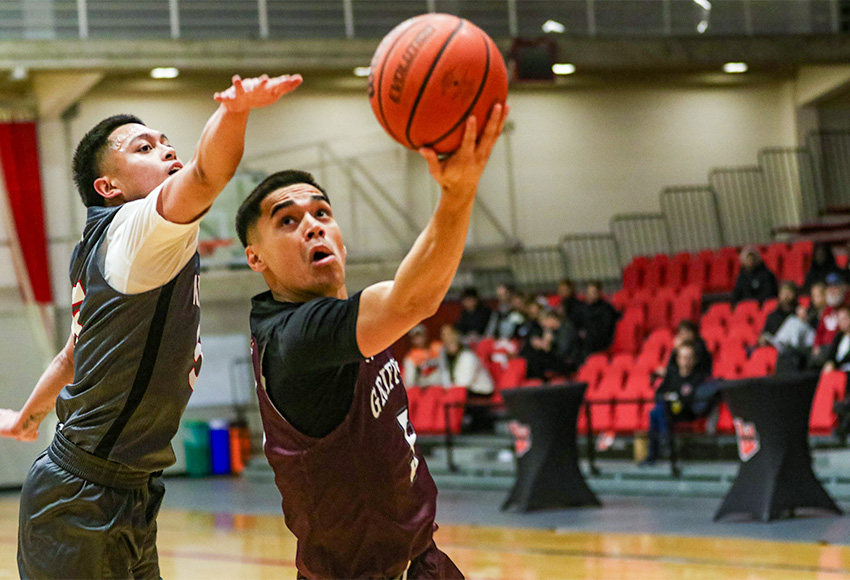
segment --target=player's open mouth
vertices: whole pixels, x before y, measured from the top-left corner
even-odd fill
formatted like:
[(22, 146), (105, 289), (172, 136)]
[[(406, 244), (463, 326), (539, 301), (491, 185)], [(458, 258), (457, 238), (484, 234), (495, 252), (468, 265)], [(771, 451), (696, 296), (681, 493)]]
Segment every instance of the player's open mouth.
[(311, 260), (312, 264), (317, 265), (325, 265), (333, 261), (336, 257), (331, 253), (321, 249), (317, 249), (312, 252), (311, 256)]
[(169, 176), (173, 175), (179, 171), (183, 166), (182, 164), (178, 162), (173, 165), (172, 166), (168, 173)]

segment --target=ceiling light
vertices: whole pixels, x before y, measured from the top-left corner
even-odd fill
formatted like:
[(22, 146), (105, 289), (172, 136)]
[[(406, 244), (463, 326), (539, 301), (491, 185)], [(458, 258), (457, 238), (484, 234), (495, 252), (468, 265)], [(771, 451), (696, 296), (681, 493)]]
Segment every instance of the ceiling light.
[(176, 78), (179, 74), (179, 70), (174, 67), (160, 67), (151, 69), (150, 76), (155, 79), (169, 79)]
[(748, 65), (743, 62), (730, 62), (723, 65), (723, 71), (727, 73), (744, 73), (748, 71)]
[(568, 63), (557, 63), (552, 65), (552, 70), (554, 74), (559, 75), (566, 75), (573, 74), (576, 70), (575, 65)]
[(709, 0), (693, 0), (696, 4), (703, 8), (704, 10), (709, 11), (711, 10), (712, 6)]
[(709, 24), (707, 20), (701, 20), (697, 26), (697, 31), (699, 34), (703, 34), (707, 29)]
[(548, 33), (564, 33), (566, 29), (562, 23), (549, 19), (542, 26), (543, 32)]
[(354, 75), (358, 77), (365, 77), (369, 76), (370, 72), (370, 67), (358, 66), (360, 67), (355, 67), (354, 71)]

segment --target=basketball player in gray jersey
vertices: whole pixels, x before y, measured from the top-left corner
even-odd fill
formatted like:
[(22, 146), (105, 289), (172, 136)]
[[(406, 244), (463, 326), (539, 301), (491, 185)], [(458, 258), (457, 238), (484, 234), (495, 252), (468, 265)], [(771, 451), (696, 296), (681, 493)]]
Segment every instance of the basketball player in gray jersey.
[(232, 87), (214, 96), (220, 107), (207, 122), (193, 159), (184, 167), (165, 135), (129, 115), (112, 116), (98, 124), (81, 140), (74, 157), (74, 180), (88, 211), (84, 231), (71, 259), (72, 331), (67, 343), (45, 371), (21, 411), (0, 410), (0, 435), (34, 441), (41, 420), (55, 405), (60, 423), (51, 446), (36, 459), (22, 488), (18, 536), (18, 565), (21, 578), (160, 578), (156, 546), (156, 519), (164, 491), (159, 474), (175, 460), (171, 444), (201, 365), (198, 283), (199, 261), (197, 250), (199, 221), (234, 174), (241, 159), (249, 110), (269, 105), (301, 84), (301, 76), (263, 77), (251, 79), (234, 78)]
[(298, 540), (296, 564), (301, 579), (367, 578), (452, 579), (464, 577), (448, 556), (436, 547), (433, 537), (437, 490), (416, 444), (416, 433), (409, 421), (406, 392), (389, 347), (423, 319), (435, 312), (446, 294), (461, 259), (478, 182), (505, 122), (506, 108), (496, 105), (478, 143), (475, 118), (468, 120), (461, 148), (443, 161), (431, 149), (422, 149), (432, 175), (441, 188), (441, 196), (432, 218), (400, 266), (393, 280), (375, 284), (349, 298), (345, 286), (345, 248), (327, 195), (308, 173), (287, 170), (270, 176), (249, 195), (240, 207), (235, 223), (251, 268), (263, 275), (270, 291), (253, 298), (251, 319), (255, 375), (266, 440), (265, 450), (280, 490), (286, 522)]

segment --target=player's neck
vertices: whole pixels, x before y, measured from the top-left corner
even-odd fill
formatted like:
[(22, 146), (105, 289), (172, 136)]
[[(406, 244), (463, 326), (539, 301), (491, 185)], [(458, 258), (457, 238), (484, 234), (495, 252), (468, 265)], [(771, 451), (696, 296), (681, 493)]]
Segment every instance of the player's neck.
[(327, 297), (334, 297), (340, 299), (348, 299), (348, 294), (344, 285), (337, 289), (330, 288), (325, 291), (320, 291), (301, 289), (292, 289), (280, 287), (275, 288), (270, 286), (273, 298), (277, 301), (284, 302), (303, 303), (316, 298)]

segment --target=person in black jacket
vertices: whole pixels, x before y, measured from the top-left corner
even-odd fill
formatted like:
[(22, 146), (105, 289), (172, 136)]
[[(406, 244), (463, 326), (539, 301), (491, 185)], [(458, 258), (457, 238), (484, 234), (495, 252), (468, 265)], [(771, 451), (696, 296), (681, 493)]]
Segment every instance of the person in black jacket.
[(612, 344), (616, 327), (620, 314), (611, 304), (604, 299), (602, 292), (602, 284), (598, 281), (592, 281), (587, 285), (586, 302), (580, 325), (580, 335), (583, 341), (584, 351), (589, 354), (606, 350)]
[(777, 281), (774, 273), (769, 270), (762, 260), (758, 251), (755, 247), (749, 246), (743, 249), (741, 253), (741, 268), (732, 295), (732, 301), (736, 303), (744, 300), (753, 299), (762, 302), (767, 299), (777, 296)]
[(777, 307), (767, 317), (759, 339), (759, 344), (763, 346), (770, 344), (770, 340), (777, 332), (787, 318), (795, 313), (797, 305), (797, 285), (792, 281), (782, 281), (779, 290)]
[(574, 325), (579, 325), (586, 304), (575, 295), (575, 287), (572, 281), (568, 279), (563, 279), (558, 283), (557, 294), (560, 301), (557, 307), (557, 311), (561, 317), (568, 320)]
[(459, 318), (455, 325), (456, 329), (464, 341), (477, 340), (485, 335), (486, 329), (492, 313), (491, 309), (484, 303), (479, 298), (477, 289), (473, 287), (468, 287), (464, 289), (461, 299), (462, 310)]
[(831, 246), (826, 243), (820, 242), (814, 245), (811, 265), (804, 282), (804, 289), (809, 290), (815, 283), (825, 283), (827, 276), (832, 273), (844, 274), (838, 266), (835, 259)]
[(674, 337), (673, 341), (673, 345), (667, 367), (656, 372), (660, 376), (664, 376), (668, 373), (674, 373), (678, 372), (678, 348), (682, 345), (687, 343), (692, 344), (696, 352), (697, 362), (696, 370), (706, 376), (710, 376), (712, 372), (712, 368), (713, 358), (705, 342), (699, 333), (699, 327), (697, 323), (689, 320), (682, 320), (677, 327), (677, 333)]
[(708, 374), (698, 369), (699, 361), (696, 348), (692, 342), (685, 342), (676, 348), (677, 366), (668, 370), (663, 381), (656, 391), (655, 396), (656, 404), (650, 412), (649, 445), (649, 454), (641, 465), (652, 465), (659, 458), (661, 441), (669, 431), (672, 422), (689, 421), (708, 414), (711, 410), (710, 406), (703, 405), (698, 409), (698, 390), (708, 378)]
[[(850, 307), (843, 305), (837, 311), (838, 332), (828, 350), (827, 361), (823, 367), (822, 372), (828, 372), (836, 370), (850, 373)], [(837, 426), (834, 433), (843, 443), (850, 431), (850, 389), (842, 400), (834, 403), (834, 410), (837, 415)]]

